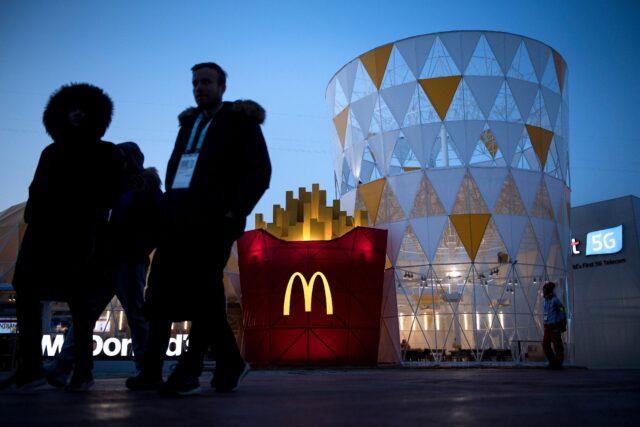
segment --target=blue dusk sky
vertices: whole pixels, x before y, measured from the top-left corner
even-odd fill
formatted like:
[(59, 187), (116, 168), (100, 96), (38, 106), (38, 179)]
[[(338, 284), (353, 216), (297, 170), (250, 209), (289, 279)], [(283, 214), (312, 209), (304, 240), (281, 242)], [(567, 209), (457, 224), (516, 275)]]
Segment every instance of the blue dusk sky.
[[(571, 185), (573, 206), (630, 194), (640, 195), (640, 114), (636, 105), (640, 97), (640, 24), (640, 1), (513, 0), (509, 1), (354, 0), (294, 1), (145, 1), (1, 0), (0, 13), (0, 211), (25, 200), (41, 150), (51, 142), (42, 125), (42, 112), (50, 94), (62, 84), (85, 81), (102, 87), (114, 100), (115, 114), (105, 139), (115, 142), (136, 141), (145, 153), (147, 166), (157, 166), (162, 177), (177, 133), (177, 113), (193, 104), (190, 66), (203, 61), (218, 61), (230, 74), (225, 99), (251, 98), (267, 109), (267, 120), (263, 127), (273, 165), (272, 185), (255, 210), (271, 220), (272, 204), (284, 202), (285, 191), (318, 182), (331, 198), (335, 197), (331, 152), (331, 119), (324, 99), (329, 80), (343, 65), (372, 48), (411, 36), (450, 30), (493, 30), (525, 35), (552, 46), (565, 58), (569, 68)], [(238, 169), (243, 169), (242, 159), (236, 159)]]

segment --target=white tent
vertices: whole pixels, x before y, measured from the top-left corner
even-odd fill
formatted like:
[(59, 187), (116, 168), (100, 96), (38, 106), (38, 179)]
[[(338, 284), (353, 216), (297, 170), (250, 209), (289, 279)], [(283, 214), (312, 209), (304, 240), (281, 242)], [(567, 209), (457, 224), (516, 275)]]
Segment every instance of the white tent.
[(27, 202), (23, 202), (0, 212), (0, 285), (9, 284), (12, 280), (19, 247), (26, 228), (24, 221), (24, 210)]

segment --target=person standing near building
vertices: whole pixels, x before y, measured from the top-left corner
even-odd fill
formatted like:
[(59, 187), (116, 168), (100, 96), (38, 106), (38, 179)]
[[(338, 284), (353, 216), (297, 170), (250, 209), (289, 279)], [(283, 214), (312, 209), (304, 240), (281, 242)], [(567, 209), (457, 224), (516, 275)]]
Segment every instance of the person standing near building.
[(70, 391), (86, 391), (93, 385), (92, 333), (93, 327), (90, 299), (99, 288), (106, 286), (105, 259), (107, 224), (109, 213), (121, 194), (124, 178), (124, 164), (115, 144), (101, 140), (111, 121), (113, 109), (112, 100), (100, 88), (84, 83), (63, 86), (51, 96), (43, 114), (44, 127), (54, 141), (43, 150), (29, 191), (24, 217), (27, 227), (16, 264), (13, 285), (16, 291), (18, 330), (18, 364), (16, 373), (1, 383), (0, 388), (14, 387), (22, 390), (45, 383), (42, 355), (42, 300), (64, 301), (68, 303), (75, 329), (74, 371), (66, 389)]
[[(160, 204), (162, 198), (161, 181), (156, 168), (144, 168), (144, 155), (136, 142), (125, 142), (117, 145), (125, 164), (125, 183), (123, 192), (111, 213), (108, 226), (108, 248), (106, 252), (107, 269), (109, 285), (94, 296), (91, 301), (93, 322), (97, 321), (115, 294), (124, 310), (131, 335), (133, 354), (136, 369), (140, 370), (148, 333), (148, 323), (143, 314), (144, 293), (150, 256), (157, 243), (157, 230), (159, 223)], [(67, 334), (61, 352), (46, 368), (47, 381), (53, 386), (62, 387), (66, 385), (68, 377), (73, 368), (74, 341), (72, 332), (73, 326)]]
[(548, 281), (543, 286), (543, 294), (544, 298), (543, 315), (544, 330), (543, 341), (543, 348), (549, 363), (547, 369), (559, 370), (563, 370), (564, 352), (564, 348), (562, 340), (562, 333), (566, 331), (566, 312), (564, 306), (554, 292), (555, 286), (554, 282)]
[[(271, 170), (270, 160), (260, 126), (264, 119), (264, 111), (258, 104), (248, 101), (231, 103), (221, 101), (226, 88), (226, 73), (217, 63), (201, 63), (192, 67), (193, 94), (198, 108), (189, 108), (179, 116), (180, 130), (167, 168), (163, 228), (151, 268), (146, 298), (146, 313), (150, 320), (149, 338), (140, 374), (127, 380), (127, 388), (134, 390), (159, 388), (160, 395), (168, 397), (200, 393), (199, 379), (203, 366), (203, 358), (211, 346), (216, 355), (216, 370), (212, 384), (220, 393), (234, 390), (249, 368), (240, 353), (227, 319), (223, 280), (223, 270), (229, 257), (232, 244), (243, 233), (247, 217), (269, 185)], [(169, 340), (172, 321), (191, 320), (188, 350), (182, 354), (176, 367), (166, 382), (162, 384), (162, 366)]]

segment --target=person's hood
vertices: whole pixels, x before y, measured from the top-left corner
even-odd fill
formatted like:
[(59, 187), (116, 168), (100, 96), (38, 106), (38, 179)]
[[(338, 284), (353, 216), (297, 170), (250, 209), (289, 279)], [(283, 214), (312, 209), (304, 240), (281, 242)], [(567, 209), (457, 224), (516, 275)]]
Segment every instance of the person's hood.
[(154, 167), (144, 168), (140, 173), (134, 175), (130, 175), (127, 179), (127, 189), (137, 191), (144, 191), (156, 189), (160, 189), (162, 182), (158, 173), (157, 169)]
[[(251, 100), (237, 100), (232, 103), (230, 102), (224, 102), (223, 107), (230, 104), (230, 107), (232, 111), (240, 113), (255, 121), (260, 124), (264, 123), (266, 116), (266, 112), (262, 106), (256, 102)], [(183, 112), (179, 114), (178, 119), (181, 126), (195, 119), (200, 112), (198, 108), (194, 107), (191, 107), (184, 110)]]
[[(61, 87), (52, 94), (45, 108), (43, 116), (43, 123), (47, 132), (55, 142), (78, 139), (80, 136), (84, 139), (101, 139), (105, 133), (111, 121), (113, 113), (113, 103), (109, 96), (100, 88), (86, 83), (73, 83)], [(70, 125), (68, 117), (69, 112), (76, 108), (82, 108), (87, 116), (87, 122), (80, 135), (78, 130)]]
[(116, 144), (123, 154), (130, 168), (127, 172), (137, 174), (141, 173), (144, 169), (144, 155), (138, 145), (134, 142), (123, 142), (125, 143)]

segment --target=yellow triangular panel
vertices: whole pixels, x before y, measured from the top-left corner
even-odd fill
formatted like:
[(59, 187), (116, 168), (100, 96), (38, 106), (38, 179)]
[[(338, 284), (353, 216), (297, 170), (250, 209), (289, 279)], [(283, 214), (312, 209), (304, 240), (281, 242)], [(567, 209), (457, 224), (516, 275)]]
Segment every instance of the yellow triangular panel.
[(539, 160), (541, 166), (541, 170), (544, 170), (547, 158), (548, 152), (554, 133), (546, 129), (540, 127), (529, 125), (527, 123), (526, 127), (533, 147), (536, 153)]
[(366, 184), (362, 184), (358, 186), (358, 192), (373, 222), (373, 219), (377, 218), (381, 197), (387, 179), (383, 178)]
[(481, 243), (488, 223), (491, 217), (491, 214), (462, 214), (458, 215), (450, 215), (449, 217), (457, 232), (471, 260), (474, 261)]
[(344, 110), (337, 115), (333, 120), (342, 146), (344, 148), (345, 137), (349, 111), (348, 105)]
[(446, 77), (442, 77), (425, 79), (420, 79), (419, 82), (441, 120), (444, 121), (451, 103), (461, 80), (462, 76), (450, 76)]
[(379, 90), (384, 76), (393, 46), (393, 44), (391, 43), (359, 56), (361, 61), (376, 87)]
[(556, 71), (557, 75), (558, 82), (561, 93), (563, 92), (564, 80), (565, 75), (566, 71), (566, 65), (565, 63), (557, 52), (553, 51), (553, 58)]

